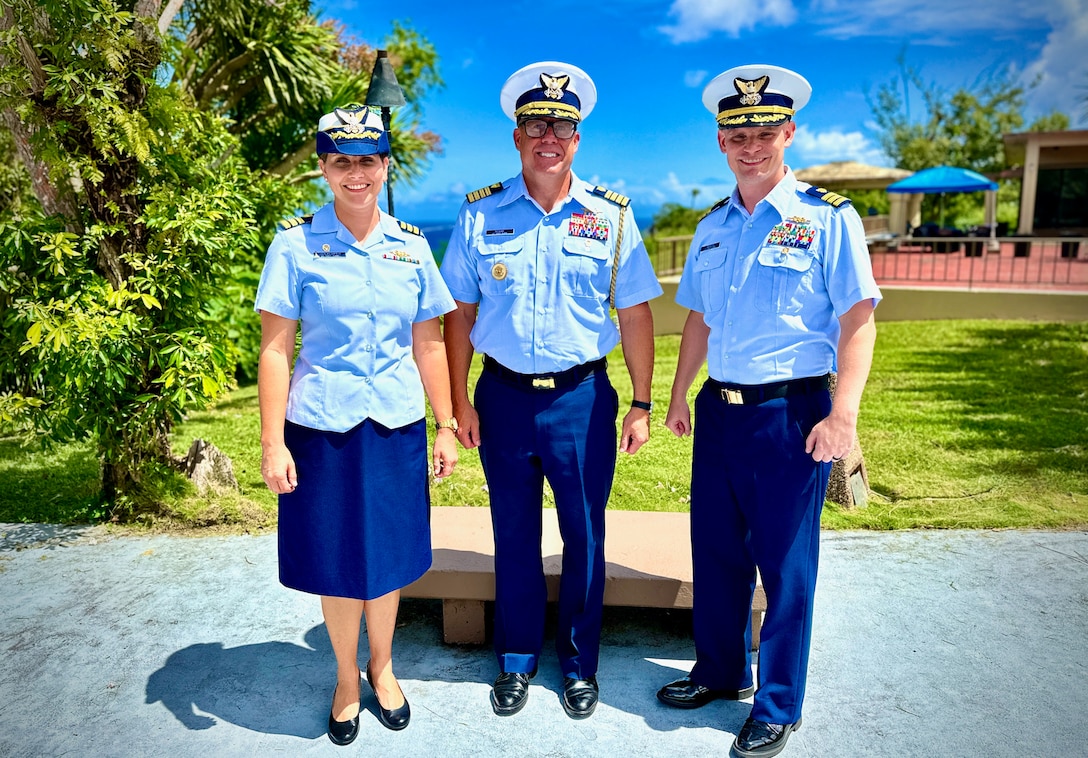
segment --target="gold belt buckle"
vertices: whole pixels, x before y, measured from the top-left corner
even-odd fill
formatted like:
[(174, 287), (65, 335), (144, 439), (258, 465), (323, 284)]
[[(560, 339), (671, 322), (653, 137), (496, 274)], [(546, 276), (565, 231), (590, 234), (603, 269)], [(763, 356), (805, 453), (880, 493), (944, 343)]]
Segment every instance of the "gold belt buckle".
[(554, 377), (538, 377), (533, 379), (532, 383), (532, 387), (536, 389), (555, 389), (555, 382)]
[(743, 404), (743, 396), (741, 390), (729, 389), (722, 389), (721, 392), (722, 397), (728, 404)]

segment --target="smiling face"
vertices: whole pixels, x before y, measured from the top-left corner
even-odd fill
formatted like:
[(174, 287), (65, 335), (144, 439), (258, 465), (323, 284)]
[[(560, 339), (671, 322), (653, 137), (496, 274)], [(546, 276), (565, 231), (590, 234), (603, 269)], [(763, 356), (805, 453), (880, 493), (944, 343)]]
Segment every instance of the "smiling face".
[(736, 177), (739, 186), (769, 191), (784, 175), (784, 151), (792, 142), (796, 127), (793, 121), (777, 126), (764, 126), (718, 129), (718, 138), (720, 149), (726, 155), (728, 163)]
[[(565, 177), (570, 171), (580, 140), (580, 133), (576, 132), (570, 139), (560, 139), (556, 137), (552, 128), (547, 129), (541, 137), (529, 137), (520, 125), (513, 132), (514, 143), (520, 154), (523, 173), (530, 177)], [(542, 119), (553, 124), (557, 119)]]
[(359, 209), (375, 205), (387, 176), (389, 157), (376, 154), (358, 156), (336, 153), (326, 154), (324, 159), (319, 161), (319, 167), (333, 194), (335, 203), (342, 204), (347, 208)]

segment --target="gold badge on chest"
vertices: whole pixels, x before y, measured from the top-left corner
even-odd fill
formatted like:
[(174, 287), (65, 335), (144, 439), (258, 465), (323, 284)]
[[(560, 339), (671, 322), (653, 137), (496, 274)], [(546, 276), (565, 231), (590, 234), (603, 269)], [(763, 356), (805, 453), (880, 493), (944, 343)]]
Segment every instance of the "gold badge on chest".
[(498, 262), (493, 265), (491, 269), (491, 274), (494, 279), (500, 281), (506, 278), (508, 272), (508, 268), (504, 263)]

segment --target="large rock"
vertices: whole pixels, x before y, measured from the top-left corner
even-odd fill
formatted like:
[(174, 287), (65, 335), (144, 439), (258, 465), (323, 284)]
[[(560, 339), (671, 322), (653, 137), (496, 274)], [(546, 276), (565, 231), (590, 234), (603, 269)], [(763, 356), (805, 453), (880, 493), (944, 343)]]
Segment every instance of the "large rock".
[[(841, 460), (833, 463), (827, 488), (826, 499), (846, 507), (865, 506), (868, 500), (869, 482), (865, 463), (859, 439), (855, 432), (854, 442), (850, 452)], [(835, 391), (837, 375), (832, 372), (830, 384), (832, 398)]]
[(229, 457), (214, 445), (201, 439), (195, 439), (182, 462), (186, 476), (191, 479), (200, 494), (205, 494), (209, 489), (215, 492), (240, 489), (233, 471), (233, 466)]

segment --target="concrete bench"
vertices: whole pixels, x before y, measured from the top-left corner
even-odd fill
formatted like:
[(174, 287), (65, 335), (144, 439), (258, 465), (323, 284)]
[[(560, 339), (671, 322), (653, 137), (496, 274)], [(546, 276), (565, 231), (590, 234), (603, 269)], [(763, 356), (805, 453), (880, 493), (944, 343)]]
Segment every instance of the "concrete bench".
[[(664, 513), (607, 510), (605, 552), (606, 564), (605, 605), (616, 606), (691, 609), (693, 593), (689, 515), (685, 513)], [(494, 547), (490, 509), (485, 507), (435, 507), (431, 509), (433, 565), (424, 576), (403, 590), (402, 597), (441, 599), (443, 603), (443, 634), (447, 644), (481, 644), (486, 640), (485, 602), (494, 600)], [(543, 509), (542, 549), (550, 601), (557, 600), (562, 548), (555, 509)], [(760, 628), (767, 601), (762, 586), (757, 583), (752, 610), (752, 648), (758, 648)]]

